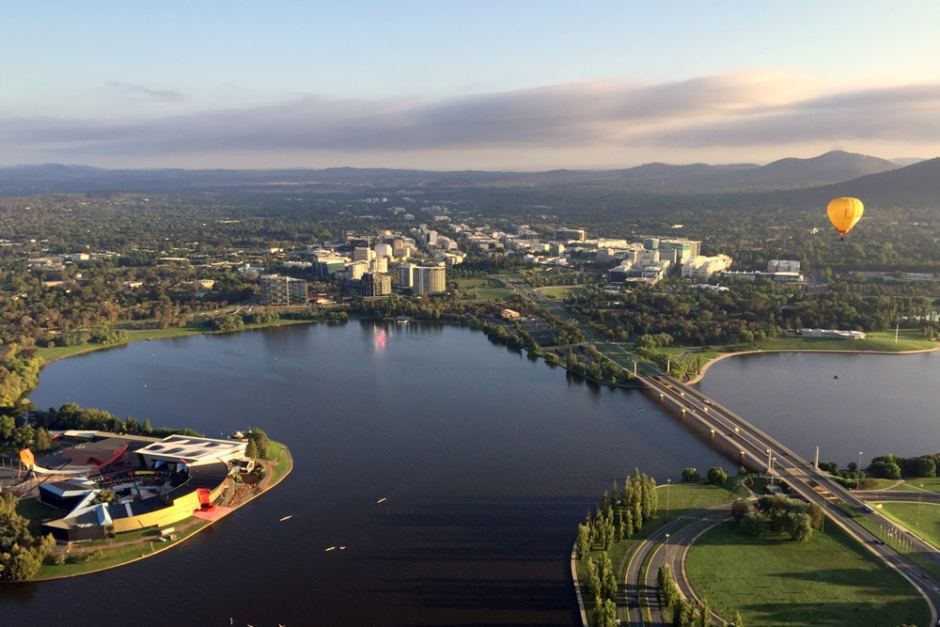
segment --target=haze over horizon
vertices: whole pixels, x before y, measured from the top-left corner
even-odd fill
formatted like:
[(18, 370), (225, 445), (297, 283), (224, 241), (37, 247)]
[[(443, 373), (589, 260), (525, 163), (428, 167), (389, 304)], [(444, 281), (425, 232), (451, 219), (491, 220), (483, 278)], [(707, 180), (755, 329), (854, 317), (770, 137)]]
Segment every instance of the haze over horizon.
[(618, 168), (649, 162), (766, 163), (786, 156), (809, 157), (834, 149), (892, 158), (940, 155), (940, 42), (931, 32), (940, 19), (940, 5), (931, 2), (795, 3), (759, 7), (730, 3), (590, 3), (542, 9), (540, 3), (353, 3), (340, 7), (279, 1), (259, 7), (206, 2), (194, 7), (176, 1), (146, 8), (101, 1), (74, 7), (13, 5), (0, 31), (10, 53), (1, 57), (0, 165), (55, 162), (111, 167), (256, 168), (388, 167), (393, 168), (515, 170)]

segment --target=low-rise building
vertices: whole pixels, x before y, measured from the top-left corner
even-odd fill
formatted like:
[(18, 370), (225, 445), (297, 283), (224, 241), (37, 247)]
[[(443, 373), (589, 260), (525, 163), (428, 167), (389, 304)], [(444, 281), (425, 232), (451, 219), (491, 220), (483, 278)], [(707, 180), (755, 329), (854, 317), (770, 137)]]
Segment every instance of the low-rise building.
[(710, 257), (698, 256), (693, 258), (683, 263), (680, 270), (681, 277), (688, 278), (702, 281), (706, 281), (716, 274), (724, 271), (731, 267), (732, 259), (726, 255), (718, 255)]

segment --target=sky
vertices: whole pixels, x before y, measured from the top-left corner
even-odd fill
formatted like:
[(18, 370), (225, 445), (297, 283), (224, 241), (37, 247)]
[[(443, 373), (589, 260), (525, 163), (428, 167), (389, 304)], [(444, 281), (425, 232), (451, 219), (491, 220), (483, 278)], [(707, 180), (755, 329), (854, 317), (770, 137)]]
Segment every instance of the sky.
[(786, 156), (809, 157), (835, 148), (890, 158), (940, 156), (940, 3), (932, 0), (878, 1), (580, 1), (292, 2), (288, 1), (30, 2), (0, 1), (0, 165), (56, 162), (110, 167), (259, 168), (348, 166), (459, 169), (615, 168), (650, 162), (762, 163)]

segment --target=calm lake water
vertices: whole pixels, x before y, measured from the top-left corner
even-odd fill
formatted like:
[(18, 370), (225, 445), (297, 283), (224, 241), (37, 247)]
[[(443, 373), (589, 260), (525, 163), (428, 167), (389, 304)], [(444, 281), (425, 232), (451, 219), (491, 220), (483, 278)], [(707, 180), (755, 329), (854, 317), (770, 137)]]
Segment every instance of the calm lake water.
[[(567, 380), (566, 374), (489, 343), (482, 334), (463, 329), (413, 325), (398, 328), (354, 323), (342, 327), (304, 326), (238, 334), (145, 342), (50, 364), (31, 398), (41, 408), (72, 401), (165, 425), (190, 426), (213, 436), (255, 424), (289, 445), (295, 457), (295, 470), (280, 486), (177, 548), (131, 566), (74, 580), (0, 588), (0, 625), (229, 625), (230, 616), (236, 625), (569, 625), (578, 619), (567, 563), (576, 525), (604, 489), (635, 465), (663, 480), (691, 464), (703, 469), (725, 461), (640, 392), (603, 389)], [(347, 545), (347, 551), (323, 552), (330, 545)]]
[(908, 456), (940, 451), (940, 352), (905, 355), (789, 353), (748, 355), (724, 360), (711, 367), (699, 386), (702, 391), (736, 411), (811, 461), (819, 445), (821, 461), (837, 461), (841, 466), (858, 459), (861, 450), (866, 465), (872, 457), (890, 452)]

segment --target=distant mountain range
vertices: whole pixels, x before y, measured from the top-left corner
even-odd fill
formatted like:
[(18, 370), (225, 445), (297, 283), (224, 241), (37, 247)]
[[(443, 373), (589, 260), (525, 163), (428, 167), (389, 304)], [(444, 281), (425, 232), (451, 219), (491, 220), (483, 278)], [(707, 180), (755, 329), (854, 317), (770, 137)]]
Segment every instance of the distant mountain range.
[(691, 194), (710, 197), (732, 195), (762, 199), (783, 205), (818, 201), (829, 195), (857, 195), (868, 203), (904, 206), (940, 206), (940, 159), (933, 159), (902, 166), (895, 162), (861, 154), (833, 151), (809, 159), (785, 158), (762, 166), (753, 164), (710, 165), (706, 164), (674, 165), (657, 162), (619, 170), (558, 170), (542, 172), (434, 171), (384, 169), (334, 168), (318, 170), (116, 170), (53, 164), (0, 168), (0, 195), (25, 195), (56, 192), (185, 192), (216, 190), (232, 192), (247, 191), (273, 193), (335, 192), (378, 193), (421, 191), (524, 189), (606, 190), (611, 193), (683, 197)]

